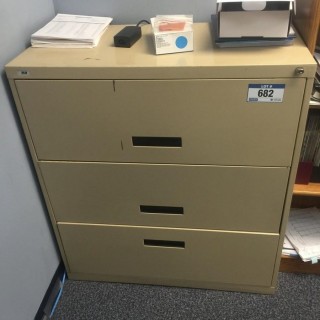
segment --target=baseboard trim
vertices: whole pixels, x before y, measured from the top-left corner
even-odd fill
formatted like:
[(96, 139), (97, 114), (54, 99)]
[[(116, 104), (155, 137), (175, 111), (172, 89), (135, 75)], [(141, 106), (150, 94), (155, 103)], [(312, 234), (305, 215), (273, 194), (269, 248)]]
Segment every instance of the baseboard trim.
[(35, 316), (34, 320), (40, 320), (49, 319), (50, 312), (47, 311), (51, 310), (55, 303), (55, 297), (57, 293), (58, 292), (54, 292), (61, 281), (65, 273), (65, 268), (63, 262), (60, 262), (60, 263), (57, 268), (44, 297)]

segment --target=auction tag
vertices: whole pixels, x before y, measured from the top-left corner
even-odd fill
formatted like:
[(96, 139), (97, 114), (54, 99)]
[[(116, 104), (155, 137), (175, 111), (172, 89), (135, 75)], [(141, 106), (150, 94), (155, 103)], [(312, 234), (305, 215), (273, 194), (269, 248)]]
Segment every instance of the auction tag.
[(248, 90), (247, 102), (258, 102), (277, 103), (281, 103), (283, 100), (284, 92), (285, 88), (285, 84), (249, 84), (248, 89)]

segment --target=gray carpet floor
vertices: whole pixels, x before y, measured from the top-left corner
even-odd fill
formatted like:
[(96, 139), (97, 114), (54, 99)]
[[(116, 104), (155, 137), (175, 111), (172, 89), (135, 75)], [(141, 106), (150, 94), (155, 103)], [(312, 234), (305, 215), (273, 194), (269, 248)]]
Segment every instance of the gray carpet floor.
[(269, 320), (277, 319), (290, 320), (320, 320), (320, 276), (300, 274), (280, 273), (277, 290), (274, 295), (266, 295), (209, 290), (156, 286), (79, 281), (67, 280), (64, 287), (62, 296), (52, 319), (57, 320), (88, 320), (92, 319), (97, 320), (119, 319), (127, 320), (131, 319), (138, 320), (194, 320), (224, 319)]

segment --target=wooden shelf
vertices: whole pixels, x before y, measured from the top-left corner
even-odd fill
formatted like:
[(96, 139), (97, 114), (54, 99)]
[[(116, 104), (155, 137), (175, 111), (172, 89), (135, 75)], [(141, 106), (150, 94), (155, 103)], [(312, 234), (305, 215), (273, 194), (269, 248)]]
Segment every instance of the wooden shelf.
[(320, 274), (320, 263), (315, 264), (311, 264), (311, 262), (304, 262), (300, 259), (302, 258), (296, 257), (282, 256), (279, 271), (282, 272), (304, 273)]
[(296, 13), (293, 17), (293, 21), (296, 28), (298, 29), (310, 51), (313, 55), (316, 45), (320, 21), (320, 0), (296, 0), (295, 3), (296, 9)]
[(293, 191), (293, 195), (308, 196), (316, 197), (320, 197), (320, 183), (310, 183), (306, 185), (300, 184), (295, 184), (294, 187)]

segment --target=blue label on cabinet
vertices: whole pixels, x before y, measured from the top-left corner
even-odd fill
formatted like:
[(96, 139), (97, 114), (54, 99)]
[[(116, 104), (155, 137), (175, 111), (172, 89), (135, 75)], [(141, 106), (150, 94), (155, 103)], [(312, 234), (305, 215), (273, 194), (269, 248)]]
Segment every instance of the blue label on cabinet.
[(283, 98), (285, 89), (285, 84), (249, 84), (248, 87), (248, 91), (247, 102), (262, 102), (275, 103), (279, 103), (283, 102)]

